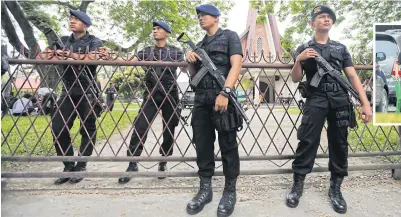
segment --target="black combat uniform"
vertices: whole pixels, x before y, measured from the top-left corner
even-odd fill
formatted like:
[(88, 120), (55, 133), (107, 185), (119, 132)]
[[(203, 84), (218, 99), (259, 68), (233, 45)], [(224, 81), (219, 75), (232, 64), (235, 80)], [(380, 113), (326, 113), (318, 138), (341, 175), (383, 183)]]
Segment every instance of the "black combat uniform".
[[(308, 87), (309, 92), (311, 96), (307, 98), (303, 110), (303, 115), (300, 126), (297, 133), (298, 138), (300, 141), (296, 153), (296, 157), (293, 163), (293, 169), (295, 173), (302, 174), (307, 174), (311, 172), (320, 142), (321, 133), (327, 116), (328, 125), (327, 134), (328, 138), (330, 158), (329, 165), (329, 170), (334, 174), (345, 176), (347, 175), (347, 166), (348, 144), (347, 140), (350, 111), (350, 101), (347, 92), (332, 78), (326, 75), (322, 79), (318, 88)], [(313, 38), (308, 44), (310, 48), (315, 50), (335, 68), (340, 72), (347, 67), (353, 66), (351, 56), (346, 47), (339, 43), (331, 40), (325, 45), (317, 44)], [(308, 59), (301, 62), (303, 70), (305, 71), (307, 82), (309, 83), (314, 75), (317, 71), (317, 65), (315, 59)], [(296, 52), (296, 57), (305, 49), (305, 45), (301, 45)]]
[[(70, 65), (63, 66), (62, 79), (64, 84), (60, 98), (56, 104), (53, 112), (52, 127), (55, 147), (58, 156), (74, 156), (73, 146), (71, 146), (71, 137), (69, 131), (72, 127), (77, 115), (82, 121), (80, 129), (81, 138), (80, 155), (87, 156), (91, 156), (96, 140), (96, 119), (99, 113), (95, 112), (98, 108), (97, 98), (100, 90), (96, 82), (96, 70), (97, 66), (93, 65), (77, 66)], [(75, 39), (73, 35), (69, 36), (65, 36), (60, 38), (68, 50), (72, 45), (73, 53), (84, 53), (93, 51), (102, 46), (102, 41), (96, 37), (87, 32), (85, 36)], [(84, 171), (86, 168), (86, 162), (78, 162), (73, 171)], [(74, 167), (74, 162), (64, 162), (66, 168)], [(80, 178), (75, 181), (80, 181)], [(89, 51), (86, 50), (88, 46)]]
[[(216, 127), (213, 118), (216, 114), (214, 110), (216, 98), (222, 90), (218, 88), (217, 81), (209, 74), (206, 75), (195, 90), (195, 102), (192, 112), (193, 114), (191, 124), (193, 128), (194, 138), (194, 142), (196, 146), (197, 156), (197, 163), (199, 168), (198, 175), (204, 177), (210, 177), (214, 175), (215, 166), (214, 157), (214, 151), (215, 133)], [(237, 54), (242, 55), (242, 50), (239, 38), (235, 32), (228, 30), (224, 30), (220, 28), (214, 36), (206, 36), (197, 46), (205, 50), (219, 70), (226, 78), (231, 68), (230, 60), (230, 56)], [(222, 131), (218, 132), (219, 144), (223, 161), (223, 169), (224, 175), (228, 178), (236, 178), (239, 174), (239, 169), (238, 144), (236, 140), (237, 130), (226, 132)], [(230, 101), (228, 112), (236, 112)], [(199, 63), (195, 69), (200, 70)]]
[[(148, 129), (156, 116), (159, 109), (162, 111), (163, 123), (163, 141), (159, 150), (159, 153), (163, 156), (171, 156), (173, 153), (174, 131), (176, 126), (178, 126), (180, 112), (177, 106), (179, 100), (178, 93), (178, 89), (176, 81), (177, 77), (177, 67), (155, 67), (143, 67), (146, 73), (145, 78), (146, 87), (144, 94), (144, 101), (134, 122), (134, 129), (131, 138), (129, 148), (127, 151), (127, 156), (140, 156), (142, 152), (148, 133), (150, 129)], [(166, 45), (165, 47), (149, 46), (138, 52), (138, 59), (146, 61), (183, 61), (183, 57), (184, 55), (181, 49), (171, 45)], [(127, 171), (138, 171), (137, 162), (130, 162)], [(159, 162), (159, 171), (166, 171), (166, 162)], [(125, 183), (131, 180), (127, 177), (119, 178), (119, 183)], [(163, 94), (157, 85), (160, 87), (160, 82), (167, 95)], [(160, 80), (159, 84), (155, 82)]]
[[(130, 150), (126, 152), (128, 156), (137, 156), (141, 155), (147, 136), (147, 132), (149, 125), (157, 114), (158, 108), (161, 108), (163, 119), (163, 130), (168, 124), (168, 128), (163, 133), (163, 142), (159, 151), (162, 156), (171, 156), (173, 152), (174, 131), (179, 122), (179, 117), (175, 110), (177, 106), (162, 94), (158, 89), (154, 80), (159, 80), (164, 88), (165, 92), (172, 96), (176, 103), (178, 103), (178, 88), (176, 83), (177, 75), (177, 67), (146, 67), (146, 77), (145, 75), (146, 89), (144, 95), (144, 101), (134, 123), (134, 131), (131, 138), (130, 145)], [(164, 47), (159, 47), (155, 46), (147, 47), (138, 53), (138, 59), (148, 61), (183, 61), (183, 53), (178, 47), (167, 45)], [(156, 79), (150, 77), (155, 75), (157, 75)], [(151, 97), (148, 96), (152, 93)]]
[[(196, 147), (198, 171), (200, 178), (200, 188), (196, 196), (187, 204), (187, 212), (190, 214), (195, 214), (201, 211), (204, 205), (212, 200), (211, 178), (214, 174), (215, 168), (215, 162), (214, 143), (216, 138), (214, 130), (218, 130), (218, 139), (221, 152), (223, 167), (223, 172), (226, 178), (224, 192), (218, 208), (218, 216), (229, 216), (233, 212), (236, 201), (236, 180), (240, 170), (238, 144), (236, 139), (239, 122), (229, 131), (221, 130), (220, 121), (220, 111), (214, 111), (217, 96), (222, 91), (217, 84), (217, 81), (209, 74), (206, 75), (195, 89), (195, 100), (192, 112), (193, 116), (191, 122), (193, 130), (193, 140)], [(204, 49), (221, 73), (222, 73), (226, 79), (231, 68), (230, 57), (237, 54), (243, 56), (240, 40), (238, 34), (232, 31), (219, 28), (217, 32), (212, 36), (205, 36), (201, 42), (196, 46)], [(238, 117), (234, 107), (230, 101), (226, 112), (229, 116)], [(197, 72), (201, 69), (200, 60), (195, 64)], [(208, 10), (199, 10), (199, 12), (211, 14)]]
[[(344, 213), (346, 210), (346, 205), (344, 200), (340, 191), (340, 186), (344, 176), (348, 175), (347, 169), (348, 145), (347, 139), (349, 126), (355, 124), (354, 113), (348, 94), (334, 79), (326, 74), (321, 80), (318, 87), (315, 88), (309, 85), (312, 79), (318, 70), (316, 61), (313, 57), (300, 62), (301, 66), (306, 75), (307, 89), (309, 94), (303, 107), (303, 115), (300, 126), (297, 132), (297, 137), (300, 141), (296, 150), (295, 159), (292, 165), (294, 173), (294, 184), (291, 191), (287, 196), (286, 204), (290, 207), (296, 207), (302, 194), (304, 180), (306, 174), (310, 173), (313, 167), (320, 142), (321, 134), (324, 124), (327, 118), (328, 126), (327, 131), (329, 154), (329, 169), (331, 173), (330, 194), (330, 198), (334, 208), (337, 212)], [(329, 39), (326, 44), (318, 44), (314, 38), (296, 49), (295, 58), (307, 48), (312, 48), (318, 53), (333, 67), (341, 73), (347, 67), (352, 67), (353, 65), (351, 56), (345, 45)], [(312, 17), (322, 13), (328, 13), (335, 23), (335, 16), (332, 10), (324, 6), (317, 6), (312, 12)]]
[(107, 106), (110, 112), (111, 111), (112, 111), (114, 106), (115, 96), (116, 93), (117, 95), (117, 92), (115, 88), (116, 87), (110, 87), (106, 89), (106, 98)]

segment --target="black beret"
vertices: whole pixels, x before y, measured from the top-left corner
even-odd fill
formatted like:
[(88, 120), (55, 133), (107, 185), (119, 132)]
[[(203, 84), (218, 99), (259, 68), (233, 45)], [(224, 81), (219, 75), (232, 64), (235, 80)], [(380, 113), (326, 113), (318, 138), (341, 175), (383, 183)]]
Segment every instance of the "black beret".
[(312, 10), (311, 14), (311, 18), (313, 18), (320, 14), (326, 13), (330, 15), (332, 18), (334, 24), (336, 20), (336, 16), (333, 10), (326, 6), (317, 6)]
[(76, 17), (84, 23), (85, 23), (88, 28), (92, 23), (91, 22), (91, 18), (84, 12), (77, 10), (70, 10), (70, 15), (72, 15)]
[(153, 23), (153, 27), (155, 26), (159, 26), (167, 32), (170, 33), (172, 33), (170, 26), (166, 23), (162, 21), (154, 21)]
[(201, 5), (197, 7), (196, 8), (197, 15), (198, 14), (202, 12), (206, 14), (208, 14), (214, 16), (220, 16), (220, 12), (214, 5), (208, 4), (205, 4)]

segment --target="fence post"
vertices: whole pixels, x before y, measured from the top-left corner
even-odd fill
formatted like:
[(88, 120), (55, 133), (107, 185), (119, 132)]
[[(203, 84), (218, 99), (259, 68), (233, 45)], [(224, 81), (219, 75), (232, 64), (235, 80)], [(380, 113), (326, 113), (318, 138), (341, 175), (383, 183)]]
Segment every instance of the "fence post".
[[(401, 169), (393, 169), (393, 178), (396, 180), (401, 180)], [(400, 144), (399, 149), (400, 151), (401, 149), (401, 126), (398, 126), (398, 131), (400, 135), (399, 146)]]

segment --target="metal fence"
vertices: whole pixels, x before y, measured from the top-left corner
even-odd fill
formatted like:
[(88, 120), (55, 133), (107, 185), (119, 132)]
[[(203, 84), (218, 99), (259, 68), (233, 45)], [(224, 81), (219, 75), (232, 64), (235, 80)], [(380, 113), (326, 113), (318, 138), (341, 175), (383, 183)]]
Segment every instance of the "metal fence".
[[(118, 162), (138, 161), (146, 172), (128, 173), (115, 169), (106, 171), (92, 172), (89, 165), (88, 172), (70, 173), (41, 171), (35, 172), (27, 170), (20, 172), (14, 171), (2, 172), (2, 177), (78, 177), (161, 176), (196, 176), (196, 156), (195, 147), (192, 141), (192, 128), (185, 123), (190, 123), (193, 94), (189, 85), (189, 78), (186, 67), (188, 63), (162, 60), (154, 61), (132, 61), (137, 54), (109, 53), (109, 60), (82, 55), (82, 59), (76, 59), (54, 56), (49, 52), (32, 58), (22, 58), (22, 55), (12, 57), (9, 61), (12, 67), (7, 78), (3, 78), (1, 132), (2, 161), (59, 161), (90, 161), (94, 164), (99, 161)], [(243, 60), (243, 68), (236, 86), (238, 99), (251, 121), (238, 133), (237, 138), (240, 148), (241, 174), (248, 175), (291, 173), (290, 163), (293, 158), (298, 142), (296, 135), (302, 113), (302, 105), (305, 100), (300, 95), (297, 89), (297, 84), (292, 82), (289, 73), (293, 64), (292, 55), (280, 55), (265, 54), (245, 54)], [(74, 148), (76, 156), (56, 156), (56, 147), (61, 144), (53, 144), (53, 137), (58, 138), (52, 130), (51, 121), (55, 119), (46, 109), (56, 111), (60, 108), (57, 103), (53, 105), (51, 99), (60, 99), (61, 91), (65, 84), (60, 77), (70, 76), (85, 93), (79, 100), (89, 100), (88, 96), (95, 86), (83, 83), (77, 78), (85, 73), (91, 66), (96, 66), (97, 76), (88, 79), (99, 81), (101, 93), (94, 98), (105, 110), (96, 120), (96, 143), (89, 141), (83, 151), (79, 149), (82, 135), (90, 136), (84, 124), (87, 117), (81, 117), (76, 119), (71, 129), (66, 128), (67, 119), (62, 123), (71, 136), (71, 144), (69, 148)], [(164, 73), (168, 73), (168, 67), (178, 67), (175, 83), (180, 99), (177, 106), (166, 96), (162, 104), (169, 104), (174, 107), (175, 113), (181, 110), (182, 117), (174, 132), (173, 156), (162, 157), (159, 152), (164, 133), (172, 134), (167, 127), (170, 120), (162, 120), (159, 109), (154, 119), (150, 120), (142, 156), (127, 156), (126, 152), (131, 136), (135, 131), (133, 124), (143, 102), (154, 101), (153, 97), (142, 98), (144, 92), (155, 93), (157, 85), (146, 85), (145, 78), (155, 71), (155, 67), (161, 67)], [(350, 129), (349, 140), (350, 161), (350, 170), (400, 169), (400, 133), (394, 126), (376, 127), (371, 124), (366, 125), (360, 122), (358, 129)], [(355, 68), (368, 93), (372, 93), (372, 66), (360, 59), (354, 59)], [(325, 126), (322, 133), (322, 138), (315, 165), (315, 172), (328, 171), (327, 167), (328, 149)], [(33, 96), (26, 100), (32, 102), (32, 109), (24, 116), (13, 115), (13, 107), (17, 101), (21, 101), (25, 93), (29, 93)], [(112, 112), (104, 97), (111, 81), (116, 85), (117, 92)], [(169, 172), (151, 172), (160, 160), (169, 162)], [(93, 147), (93, 154), (89, 156), (80, 156), (89, 147)], [(216, 141), (215, 160), (221, 160), (219, 148)], [(221, 166), (218, 162), (216, 175), (222, 175)], [(69, 94), (63, 100), (73, 100)], [(29, 108), (29, 104), (25, 102), (24, 107)], [(93, 111), (95, 107), (92, 103), (90, 107)], [(173, 90), (164, 90), (168, 94)]]

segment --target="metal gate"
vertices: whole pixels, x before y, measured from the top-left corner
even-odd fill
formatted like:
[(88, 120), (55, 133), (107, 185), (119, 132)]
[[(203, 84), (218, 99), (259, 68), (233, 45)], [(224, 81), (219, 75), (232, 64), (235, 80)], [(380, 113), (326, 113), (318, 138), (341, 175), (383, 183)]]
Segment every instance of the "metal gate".
[[(22, 55), (12, 57), (9, 61), (12, 66), (7, 79), (2, 87), (2, 103), (6, 103), (8, 114), (2, 115), (1, 122), (3, 167), (9, 169), (2, 173), (2, 178), (35, 177), (117, 177), (158, 176), (162, 174), (154, 169), (158, 161), (167, 161), (169, 170), (163, 176), (197, 176), (196, 154), (192, 138), (192, 128), (185, 123), (190, 123), (193, 95), (191, 91), (185, 62), (163, 61), (131, 61), (136, 54), (110, 54), (111, 59), (104, 60), (97, 57), (83, 60), (52, 57), (47, 54), (41, 54), (33, 58), (23, 58)], [(287, 173), (291, 173), (291, 164), (298, 142), (296, 135), (302, 113), (302, 105), (304, 101), (298, 92), (296, 84), (292, 82), (289, 73), (293, 64), (293, 58), (289, 53), (280, 58), (276, 55), (262, 53), (261, 58), (255, 59), (256, 55), (245, 55), (243, 59), (243, 68), (236, 87), (238, 99), (251, 121), (238, 133), (237, 140), (240, 146), (241, 175), (253, 175)], [(76, 156), (57, 156), (53, 139), (54, 133), (51, 126), (52, 116), (44, 113), (46, 108), (58, 109), (57, 104), (52, 106), (52, 102), (41, 93), (43, 89), (56, 99), (60, 97), (61, 91), (64, 84), (60, 79), (72, 66), (79, 76), (88, 66), (97, 66), (97, 79), (100, 83), (101, 94), (95, 99), (106, 109), (96, 121), (97, 142), (93, 145), (89, 142), (87, 146), (93, 146), (93, 156), (81, 156), (79, 146), (81, 138), (80, 131), (88, 133), (83, 124), (85, 117), (77, 118), (69, 132), (71, 136), (71, 148), (74, 148)], [(150, 124), (141, 157), (125, 156), (133, 130), (133, 124), (143, 102), (154, 99), (141, 97), (144, 91), (154, 92), (156, 88), (145, 85), (145, 78), (156, 66), (164, 68), (163, 74), (168, 67), (179, 67), (176, 83), (180, 97), (180, 104), (176, 105), (175, 113), (181, 108), (183, 117), (176, 128), (174, 136), (173, 155), (169, 157), (161, 157), (159, 151), (162, 141), (163, 132), (168, 131), (159, 112), (153, 120), (148, 120)], [(376, 127), (371, 124), (365, 125), (359, 121), (359, 128), (349, 130), (349, 157), (356, 160), (351, 160), (349, 170), (400, 169), (400, 134), (395, 126)], [(139, 173), (127, 173), (116, 169), (105, 171), (91, 172), (90, 165), (87, 172), (71, 173), (51, 172), (44, 170), (34, 172), (27, 169), (21, 172), (14, 171), (7, 163), (11, 161), (28, 161), (32, 162), (49, 161), (60, 161), (121, 162), (137, 161), (141, 165)], [(355, 67), (361, 80), (365, 85), (367, 92), (372, 93), (372, 66), (361, 60), (354, 60)], [(322, 133), (322, 138), (315, 165), (314, 172), (328, 171), (327, 167), (328, 149), (325, 128)], [(25, 116), (15, 116), (10, 113), (15, 102), (22, 99), (26, 92), (33, 96), (27, 99), (33, 103), (33, 111)], [(111, 112), (104, 97), (111, 81), (116, 84), (118, 92)], [(217, 168), (216, 175), (222, 175), (220, 151), (216, 142), (215, 155)], [(85, 92), (91, 88), (79, 85)], [(163, 103), (172, 103), (169, 98), (165, 98)], [(8, 91), (7, 85), (11, 85), (12, 96)]]

